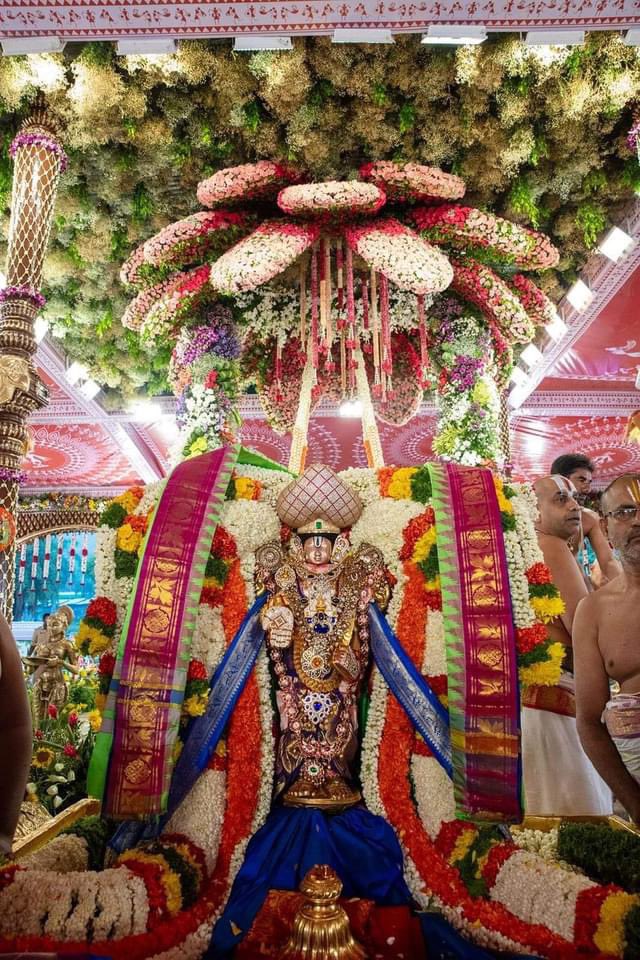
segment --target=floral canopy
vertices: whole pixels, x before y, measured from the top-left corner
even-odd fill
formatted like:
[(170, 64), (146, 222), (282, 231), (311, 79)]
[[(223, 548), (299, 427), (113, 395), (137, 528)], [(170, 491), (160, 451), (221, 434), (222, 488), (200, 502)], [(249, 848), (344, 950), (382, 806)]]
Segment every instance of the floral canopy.
[[(239, 391), (239, 362), (254, 375), (267, 413), (276, 427), (290, 430), (306, 377), (313, 402), (328, 390), (350, 401), (356, 398), (358, 357), (362, 353), (378, 417), (393, 423), (404, 423), (417, 411), (423, 391), (437, 380), (441, 395), (467, 393), (475, 430), (496, 438), (496, 388), (504, 385), (512, 367), (512, 346), (529, 342), (538, 327), (554, 318), (554, 304), (523, 272), (554, 267), (560, 254), (545, 235), (461, 203), (466, 187), (461, 177), (419, 163), (372, 162), (360, 168), (358, 180), (307, 182), (303, 171), (277, 162), (266, 161), (220, 170), (198, 185), (198, 200), (207, 208), (168, 226), (135, 250), (120, 272), (123, 283), (141, 290), (126, 309), (122, 322), (147, 341), (169, 339), (175, 343), (170, 375), (178, 397), (184, 454), (199, 452), (233, 432), (233, 402)], [(246, 308), (251, 297), (254, 316), (241, 343), (234, 319), (239, 304)], [(495, 459), (495, 451), (476, 450), (471, 459)], [(472, 347), (466, 349), (456, 341), (471, 334)]]

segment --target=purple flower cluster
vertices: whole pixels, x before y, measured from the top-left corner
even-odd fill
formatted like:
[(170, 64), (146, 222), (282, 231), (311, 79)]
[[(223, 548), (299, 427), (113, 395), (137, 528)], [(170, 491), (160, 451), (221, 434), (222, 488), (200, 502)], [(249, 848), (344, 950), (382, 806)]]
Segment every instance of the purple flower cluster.
[(457, 355), (453, 364), (449, 376), (449, 381), (458, 385), (463, 390), (472, 389), (479, 372), (484, 365), (484, 360), (481, 358), (477, 358), (461, 355)]
[(638, 149), (638, 143), (640, 136), (640, 122), (636, 121), (627, 134), (626, 143), (629, 150), (635, 153)]
[(18, 149), (25, 146), (41, 146), (46, 150), (57, 155), (60, 160), (60, 172), (62, 173), (68, 168), (68, 157), (58, 141), (44, 134), (32, 133), (27, 133), (23, 132), (17, 134), (10, 146), (9, 151), (11, 158), (14, 158)]
[(7, 301), (13, 299), (20, 299), (29, 300), (35, 304), (41, 310), (46, 304), (46, 299), (36, 288), (25, 285), (14, 285), (0, 289), (0, 302)]
[(213, 353), (225, 359), (236, 359), (240, 355), (241, 347), (231, 312), (228, 308), (220, 304), (216, 304), (205, 313), (206, 324), (196, 327), (190, 331), (187, 343), (176, 348), (176, 361), (183, 366), (189, 366), (208, 353)]
[(21, 484), (27, 482), (27, 474), (21, 471), (3, 467), (0, 467), (0, 480), (9, 483), (14, 483)]

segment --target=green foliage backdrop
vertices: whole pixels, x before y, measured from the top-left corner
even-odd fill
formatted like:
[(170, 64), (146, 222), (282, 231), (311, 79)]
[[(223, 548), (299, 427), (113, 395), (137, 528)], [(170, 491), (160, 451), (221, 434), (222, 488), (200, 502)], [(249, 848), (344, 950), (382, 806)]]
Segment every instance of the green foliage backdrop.
[(542, 276), (541, 285), (557, 300), (603, 232), (640, 185), (639, 165), (624, 143), (640, 84), (640, 58), (614, 34), (590, 34), (583, 47), (539, 53), (508, 34), (478, 46), (449, 49), (423, 47), (418, 36), (398, 37), (392, 46), (333, 45), (327, 40), (295, 40), (293, 53), (233, 54), (229, 42), (183, 42), (174, 56), (162, 58), (117, 57), (111, 43), (70, 46), (64, 54), (0, 59), (0, 203), (3, 244), (6, 239), (11, 180), (8, 146), (38, 87), (44, 90), (54, 110), (66, 123), (65, 143), (72, 163), (62, 180), (50, 253), (46, 265), (47, 317), (70, 356), (87, 361), (115, 407), (137, 391), (163, 391), (169, 348), (146, 347), (118, 322), (128, 298), (118, 281), (118, 267), (133, 248), (164, 225), (196, 209), (195, 186), (200, 179), (221, 167), (263, 158), (286, 158), (303, 166), (313, 178), (347, 178), (369, 159), (413, 160), (442, 167), (466, 178), (470, 203), (547, 232), (562, 251), (560, 267)]

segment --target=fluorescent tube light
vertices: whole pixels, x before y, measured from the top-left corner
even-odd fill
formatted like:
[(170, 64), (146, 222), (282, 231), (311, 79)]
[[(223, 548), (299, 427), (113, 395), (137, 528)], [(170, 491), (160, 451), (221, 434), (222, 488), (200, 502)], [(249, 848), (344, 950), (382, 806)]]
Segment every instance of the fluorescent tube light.
[(93, 400), (101, 390), (100, 386), (94, 379), (88, 379), (80, 388), (80, 393), (88, 400)]
[(486, 40), (486, 28), (482, 26), (459, 26), (442, 24), (429, 26), (427, 34), (422, 35), (421, 43), (427, 45), (478, 45)]
[(510, 379), (515, 385), (517, 387), (521, 387), (528, 383), (529, 377), (522, 368), (516, 365), (513, 370)]
[(290, 36), (249, 35), (247, 36), (239, 36), (234, 38), (234, 50), (240, 52), (247, 52), (263, 50), (287, 51), (292, 49), (292, 40)]
[(172, 39), (156, 38), (131, 38), (117, 41), (116, 51), (118, 55), (125, 56), (130, 56), (144, 55), (142, 56), (170, 55), (175, 54), (177, 49), (177, 45), (176, 41)]
[(3, 55), (8, 56), (35, 54), (57, 52), (62, 52), (65, 45), (64, 41), (56, 37), (31, 37), (29, 38), (8, 38), (1, 41)]
[(586, 285), (582, 279), (578, 279), (569, 290), (566, 295), (566, 299), (574, 308), (577, 312), (582, 312), (589, 306), (593, 299), (594, 295), (590, 288)]
[(76, 361), (69, 366), (65, 373), (65, 376), (68, 382), (73, 386), (79, 379), (86, 379), (88, 371), (85, 365)]
[(585, 34), (583, 30), (535, 30), (526, 32), (525, 41), (526, 45), (533, 46), (543, 45), (548, 46), (573, 46), (583, 44)]
[(561, 340), (567, 331), (567, 324), (560, 315), (556, 313), (553, 320), (546, 324), (545, 328), (550, 337), (557, 342)]
[(635, 240), (621, 228), (614, 226), (609, 231), (600, 243), (598, 248), (601, 253), (613, 262), (616, 262), (631, 250), (635, 243)]
[(335, 29), (331, 38), (333, 43), (385, 44), (391, 44), (394, 42), (391, 30), (364, 29)]
[(544, 358), (541, 352), (535, 344), (531, 343), (521, 352), (521, 357), (530, 369), (540, 362)]

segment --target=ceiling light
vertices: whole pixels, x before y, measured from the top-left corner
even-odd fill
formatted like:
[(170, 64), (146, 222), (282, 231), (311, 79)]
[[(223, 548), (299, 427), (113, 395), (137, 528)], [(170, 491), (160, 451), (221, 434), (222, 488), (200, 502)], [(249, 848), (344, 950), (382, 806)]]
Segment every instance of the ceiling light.
[(554, 30), (546, 31), (542, 30), (538, 31), (528, 31), (525, 36), (525, 43), (530, 46), (546, 45), (549, 46), (573, 46), (582, 44), (584, 41), (584, 31), (580, 30)]
[(341, 417), (346, 418), (358, 418), (362, 417), (363, 407), (362, 403), (359, 399), (351, 400), (344, 399), (340, 404), (338, 412)]
[(600, 252), (610, 260), (616, 262), (629, 252), (635, 244), (635, 240), (623, 230), (616, 226), (613, 226), (600, 243), (598, 248)]
[(458, 26), (442, 24), (429, 26), (427, 34), (422, 35), (421, 44), (432, 45), (475, 45), (480, 44), (486, 40), (486, 28), (482, 26)]
[(531, 343), (521, 352), (521, 357), (530, 369), (540, 362), (544, 358), (541, 352), (535, 344)]
[(548, 323), (545, 326), (546, 331), (553, 340), (557, 342), (561, 340), (567, 331), (567, 325), (563, 318), (556, 311), (554, 318)]
[(246, 36), (239, 36), (234, 38), (234, 51), (245, 52), (265, 50), (285, 51), (292, 50), (292, 39), (288, 36), (273, 36), (250, 35)]
[(364, 29), (335, 29), (331, 38), (333, 43), (385, 44), (391, 44), (394, 42), (391, 30)]
[(43, 316), (37, 316), (34, 322), (34, 335), (36, 343), (39, 344), (43, 340), (49, 329), (49, 323)]
[(509, 392), (508, 400), (509, 406), (513, 409), (518, 409), (526, 399), (528, 396), (529, 392), (526, 386), (517, 386)]
[(524, 386), (528, 381), (528, 376), (522, 368), (516, 365), (513, 370), (510, 379), (516, 386)]
[(31, 37), (29, 38), (19, 38), (3, 39), (1, 43), (3, 55), (8, 56), (23, 55), (56, 52), (61, 52), (64, 48), (65, 44), (61, 39), (54, 37)]
[(131, 406), (130, 411), (134, 420), (138, 422), (149, 423), (156, 421), (162, 416), (162, 409), (160, 404), (150, 401), (141, 401)]
[(623, 40), (625, 44), (633, 46), (640, 46), (640, 28), (630, 28), (623, 35)]
[(88, 379), (80, 388), (80, 393), (88, 400), (93, 400), (101, 390), (100, 385), (92, 379)]
[(0, 289), (4, 288), (7, 284), (6, 281), (6, 277), (4, 273), (0, 272)]
[(569, 290), (566, 295), (566, 299), (574, 308), (577, 312), (582, 312), (589, 306), (593, 299), (594, 295), (590, 288), (585, 284), (583, 280), (578, 279)]
[(144, 39), (132, 38), (118, 41), (116, 47), (117, 54), (122, 56), (137, 55), (149, 56), (168, 55), (176, 54), (177, 46), (176, 41), (172, 39), (156, 38)]
[(640, 367), (638, 367), (638, 370), (635, 382), (635, 388), (639, 390), (640, 390)]
[(72, 363), (66, 371), (65, 376), (68, 382), (73, 386), (79, 379), (86, 379), (88, 371), (85, 365), (76, 361)]

